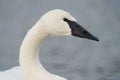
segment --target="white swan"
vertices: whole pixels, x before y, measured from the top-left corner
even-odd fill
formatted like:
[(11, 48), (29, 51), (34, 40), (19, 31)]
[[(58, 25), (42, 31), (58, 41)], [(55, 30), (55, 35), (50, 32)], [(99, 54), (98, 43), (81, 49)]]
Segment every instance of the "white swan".
[[(47, 37), (51, 35), (54, 36), (71, 36), (71, 35), (75, 36), (89, 39), (93, 40), (98, 41), (98, 38), (95, 37), (87, 31), (81, 26), (78, 24), (77, 23), (76, 19), (73, 17), (67, 12), (59, 9), (56, 9), (48, 12), (44, 15), (41, 18), (28, 32), (25, 38), (24, 39), (20, 49), (20, 68), (18, 67), (13, 68), (13, 69), (2, 72), (0, 72), (0, 80), (23, 80), (23, 78), (24, 75), (24, 80), (67, 80), (64, 78), (50, 73), (46, 70), (45, 70), (41, 63), (40, 63), (38, 55), (39, 51), (40, 45)], [(22, 77), (22, 73), (24, 74), (23, 75)], [(21, 74), (21, 70), (22, 72)]]

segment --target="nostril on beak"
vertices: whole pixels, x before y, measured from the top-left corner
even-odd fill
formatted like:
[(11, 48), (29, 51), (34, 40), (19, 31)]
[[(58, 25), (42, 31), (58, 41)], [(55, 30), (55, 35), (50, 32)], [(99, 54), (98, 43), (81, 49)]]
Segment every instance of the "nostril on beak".
[(85, 36), (87, 33), (86, 31), (82, 31), (82, 32)]
[(79, 25), (76, 25), (77, 28), (79, 28)]

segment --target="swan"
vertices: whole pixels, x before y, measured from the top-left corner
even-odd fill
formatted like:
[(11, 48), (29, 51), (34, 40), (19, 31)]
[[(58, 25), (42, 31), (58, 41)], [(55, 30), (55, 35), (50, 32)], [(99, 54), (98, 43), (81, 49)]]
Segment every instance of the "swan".
[(41, 43), (49, 36), (74, 36), (88, 39), (96, 41), (100, 41), (99, 40), (98, 38), (94, 36), (85, 29), (80, 25), (78, 23), (76, 19), (69, 13), (63, 10), (59, 9), (56, 9), (49, 11), (41, 17), (38, 21), (27, 33), (24, 39), (20, 48), (20, 55), (19, 57), (20, 67), (15, 67), (9, 70), (8, 70), (1, 72), (0, 73), (0, 79), (3, 80), (67, 80), (67, 79), (51, 73), (46, 70), (42, 65), (39, 59), (39, 52)]

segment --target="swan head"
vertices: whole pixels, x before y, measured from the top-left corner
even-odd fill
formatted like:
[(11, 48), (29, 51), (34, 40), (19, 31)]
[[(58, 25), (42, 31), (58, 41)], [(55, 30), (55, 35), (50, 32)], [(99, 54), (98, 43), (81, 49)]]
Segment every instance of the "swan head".
[(78, 23), (76, 19), (69, 13), (63, 10), (57, 9), (54, 10), (52, 10), (48, 12), (44, 15), (42, 16), (41, 20), (43, 21), (45, 28), (46, 29), (48, 34), (50, 35), (63, 36), (72, 36), (70, 35), (74, 36), (84, 38), (93, 40), (98, 41), (100, 40), (98, 38), (94, 36), (85, 29), (80, 25)]

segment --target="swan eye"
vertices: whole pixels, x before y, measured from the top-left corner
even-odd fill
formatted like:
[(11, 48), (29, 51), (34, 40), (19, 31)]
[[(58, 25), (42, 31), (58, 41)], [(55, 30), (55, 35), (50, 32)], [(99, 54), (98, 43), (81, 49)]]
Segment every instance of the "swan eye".
[(64, 21), (68, 21), (68, 19), (67, 18), (63, 18)]

